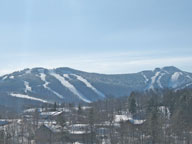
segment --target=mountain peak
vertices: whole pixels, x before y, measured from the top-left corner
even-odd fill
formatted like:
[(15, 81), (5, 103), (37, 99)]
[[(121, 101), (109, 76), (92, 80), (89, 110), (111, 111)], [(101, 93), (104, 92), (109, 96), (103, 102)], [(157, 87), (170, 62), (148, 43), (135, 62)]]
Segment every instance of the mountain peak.
[(156, 68), (155, 67), (154, 72), (157, 72), (161, 71), (161, 68)]
[(163, 67), (162, 69), (168, 72), (172, 73), (177, 72), (181, 72), (181, 70), (174, 66), (165, 66), (167, 67)]

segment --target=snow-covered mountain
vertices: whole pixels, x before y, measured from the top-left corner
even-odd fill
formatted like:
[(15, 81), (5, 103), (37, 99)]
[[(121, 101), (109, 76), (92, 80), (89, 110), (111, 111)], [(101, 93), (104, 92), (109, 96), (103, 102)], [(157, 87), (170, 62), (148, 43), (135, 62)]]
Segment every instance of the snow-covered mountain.
[(50, 69), (39, 68), (27, 69), (9, 74), (0, 77), (0, 104), (13, 105), (25, 104), (37, 102), (37, 103), (56, 102), (83, 102), (88, 103), (102, 99), (103, 99), (109, 96), (113, 96), (118, 97), (128, 95), (133, 91), (146, 91), (150, 90), (155, 91), (158, 89), (163, 89), (168, 88), (177, 90), (192, 86), (192, 73), (185, 72), (175, 67), (171, 66), (172, 67), (157, 68), (152, 71), (143, 71), (138, 73), (128, 74), (107, 75), (105, 74), (89, 73), (68, 68), (64, 68)]

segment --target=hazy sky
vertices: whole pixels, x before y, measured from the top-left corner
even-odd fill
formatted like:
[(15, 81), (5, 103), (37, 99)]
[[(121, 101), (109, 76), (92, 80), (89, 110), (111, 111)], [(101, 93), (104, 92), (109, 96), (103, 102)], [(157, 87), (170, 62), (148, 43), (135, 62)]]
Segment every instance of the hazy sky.
[(169, 65), (174, 65), (184, 70), (192, 72), (192, 0), (0, 0), (0, 74), (2, 74), (29, 67), (44, 67), (48, 68), (63, 67), (70, 67), (91, 72), (110, 73), (125, 73), (136, 72), (145, 69), (152, 69), (156, 67), (161, 67)]

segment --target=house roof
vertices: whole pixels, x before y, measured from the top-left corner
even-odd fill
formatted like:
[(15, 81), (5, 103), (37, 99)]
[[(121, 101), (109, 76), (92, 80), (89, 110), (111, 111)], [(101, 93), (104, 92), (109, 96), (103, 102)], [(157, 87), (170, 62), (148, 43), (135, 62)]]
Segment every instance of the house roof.
[(9, 122), (5, 120), (0, 120), (0, 126), (3, 126), (9, 124)]

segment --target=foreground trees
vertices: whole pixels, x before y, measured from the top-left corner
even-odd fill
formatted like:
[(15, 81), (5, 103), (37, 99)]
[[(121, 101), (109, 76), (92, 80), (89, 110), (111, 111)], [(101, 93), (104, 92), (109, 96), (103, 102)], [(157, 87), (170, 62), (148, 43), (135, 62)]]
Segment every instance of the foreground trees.
[[(176, 92), (168, 90), (158, 94), (153, 92), (143, 93), (133, 93), (128, 97), (115, 98), (111, 97), (103, 101), (95, 102), (85, 106), (83, 104), (76, 107), (74, 106), (63, 107), (55, 104), (50, 106), (52, 112), (60, 110), (58, 109), (67, 110), (52, 118), (42, 119), (40, 109), (35, 109), (30, 118), (22, 115), (19, 119), (0, 130), (0, 144), (27, 144), (34, 143), (35, 137), (38, 133), (38, 129), (45, 130), (44, 134), (39, 130), (39, 135), (46, 136), (52, 134), (49, 138), (49, 142), (54, 144), (54, 139), (58, 142), (71, 144), (75, 142), (70, 135), (70, 127), (76, 125), (84, 125), (85, 128), (78, 132), (82, 135), (82, 139), (76, 132), (73, 136), (82, 140), (83, 144), (160, 144), (192, 144), (192, 89), (187, 89)], [(59, 127), (59, 135), (47, 127), (40, 127), (45, 123), (50, 122)], [(117, 116), (122, 117), (122, 120), (117, 120)], [(48, 112), (49, 107), (47, 107), (44, 112)], [(81, 134), (84, 130), (85, 134)]]

